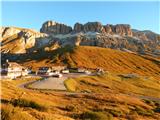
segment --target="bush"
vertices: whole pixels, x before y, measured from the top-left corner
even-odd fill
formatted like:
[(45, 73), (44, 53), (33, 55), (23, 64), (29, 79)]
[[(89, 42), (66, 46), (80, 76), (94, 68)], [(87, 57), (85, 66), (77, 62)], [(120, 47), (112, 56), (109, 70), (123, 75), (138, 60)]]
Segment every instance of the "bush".
[(13, 99), (12, 101), (11, 99), (11, 104), (15, 105), (13, 106), (26, 107), (30, 107), (34, 109), (36, 109), (41, 111), (45, 111), (48, 109), (46, 107), (39, 104), (33, 101), (29, 101), (25, 99)]
[(154, 112), (160, 113), (160, 107), (158, 107), (154, 109)]
[(118, 117), (123, 116), (125, 114), (123, 112), (119, 110), (109, 109), (105, 108), (104, 111), (105, 111), (113, 115), (113, 116)]
[(136, 109), (135, 109), (138, 114), (141, 115), (147, 116), (151, 116), (155, 113), (151, 110), (146, 110), (143, 108), (139, 106), (136, 106)]
[(96, 120), (112, 120), (113, 118), (114, 117), (110, 114), (109, 113), (97, 112), (88, 111), (88, 112), (83, 113), (81, 117), (83, 119)]
[(110, 112), (113, 116), (118, 117), (122, 116), (123, 115), (121, 111), (111, 110)]
[(146, 103), (152, 106), (155, 106), (155, 103), (153, 101), (149, 100), (145, 100), (145, 104)]
[(76, 109), (76, 107), (72, 105), (68, 105), (64, 108), (68, 111), (75, 111)]

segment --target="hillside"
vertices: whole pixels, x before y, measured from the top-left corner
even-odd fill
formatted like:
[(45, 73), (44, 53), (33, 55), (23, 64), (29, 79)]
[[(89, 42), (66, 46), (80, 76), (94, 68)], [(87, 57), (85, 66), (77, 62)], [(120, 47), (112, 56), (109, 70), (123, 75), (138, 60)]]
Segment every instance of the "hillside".
[[(67, 80), (69, 84), (76, 88), (75, 91), (82, 92), (82, 93), (59, 92), (46, 90), (36, 90), (22, 89), (18, 87), (21, 84), (27, 82), (25, 81), (39, 80), (39, 77), (35, 78), (33, 75), (31, 78), (20, 78), (16, 80), (8, 81), (2, 81), (2, 91), (1, 95), (3, 99), (1, 101), (2, 110), (1, 113), (3, 119), (7, 117), (7, 120), (13, 120), (13, 119), (17, 120), (21, 119), (22, 120), (84, 120), (88, 119), (99, 120), (120, 120), (118, 119), (126, 120), (130, 119), (131, 120), (157, 120), (160, 116), (159, 111), (159, 107), (160, 103), (158, 101), (154, 101), (154, 96), (159, 100), (158, 96), (160, 91), (159, 84), (157, 81), (151, 78), (147, 79), (143, 79), (143, 77), (131, 79), (124, 78), (121, 76), (117, 76), (113, 74), (107, 74), (103, 76), (89, 76), (73, 79), (69, 79)], [(145, 97), (151, 99), (141, 99), (131, 95), (127, 95), (130, 93), (135, 94), (145, 95), (149, 95)], [(70, 84), (74, 82), (77, 84)]]
[(66, 88), (68, 88), (69, 91), (76, 92), (80, 92), (99, 93), (103, 93), (101, 94), (108, 92), (113, 93), (137, 95), (148, 96), (156, 98), (160, 98), (160, 85), (158, 81), (157, 81), (152, 77), (148, 77), (148, 78), (136, 75), (137, 74), (114, 74), (109, 72), (107, 73), (102, 75), (96, 76), (88, 76), (76, 78), (72, 79), (74, 78), (67, 79), (65, 82)]
[(88, 46), (80, 46), (76, 47), (66, 46), (67, 47), (60, 48), (56, 50), (50, 51), (45, 51), (41, 50), (36, 53), (32, 54), (18, 55), (17, 56), (13, 55), (3, 56), (2, 54), (2, 61), (8, 58), (10, 58), (8, 59), (14, 58), (13, 62), (14, 61), (20, 60), (18, 62), (22, 64), (27, 67), (32, 66), (33, 69), (36, 69), (41, 66), (65, 65), (69, 67), (82, 67), (94, 69), (97, 68), (102, 68), (108, 71), (116, 73), (136, 73), (141, 75), (150, 76), (154, 76), (160, 78), (160, 60), (151, 56), (143, 56), (136, 54), (125, 52), (120, 51), (107, 48), (94, 47)]
[(156, 76), (160, 76), (160, 62), (158, 61), (156, 62), (151, 59), (147, 59), (138, 55), (130, 53), (118, 51), (119, 50), (114, 50), (110, 49), (95, 47), (84, 46), (80, 46), (75, 49), (74, 48), (73, 52), (67, 53), (66, 52), (64, 57), (64, 55), (60, 56), (60, 60), (67, 63), (69, 66), (73, 66), (89, 68), (102, 68), (108, 71), (119, 73), (135, 73), (143, 75)]

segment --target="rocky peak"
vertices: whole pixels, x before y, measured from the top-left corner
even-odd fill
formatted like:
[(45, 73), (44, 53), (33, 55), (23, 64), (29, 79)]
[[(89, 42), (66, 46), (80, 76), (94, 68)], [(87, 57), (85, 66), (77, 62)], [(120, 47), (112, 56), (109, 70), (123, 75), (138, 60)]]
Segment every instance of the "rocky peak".
[(112, 25), (111, 24), (103, 25), (99, 22), (89, 22), (85, 24), (77, 23), (74, 25), (74, 27), (72, 31), (72, 27), (66, 25), (61, 23), (58, 23), (54, 21), (48, 21), (43, 24), (41, 29), (40, 30), (41, 32), (49, 34), (64, 34), (75, 33), (73, 32), (77, 33), (81, 32), (85, 33), (89, 32), (93, 32), (112, 34), (117, 34), (123, 36), (132, 36), (132, 31), (130, 25), (126, 24), (122, 24)]
[(58, 23), (54, 21), (48, 21), (43, 24), (41, 30), (40, 28), (40, 32), (46, 33), (49, 34), (67, 34), (71, 32), (72, 31), (72, 27), (68, 26), (64, 24)]
[(74, 32), (78, 32), (76, 33), (81, 32), (85, 29), (84, 28), (83, 24), (80, 23), (76, 23), (74, 26)]
[(84, 25), (84, 32), (97, 32), (101, 33), (105, 31), (104, 30), (103, 25), (99, 22), (89, 22), (85, 24)]
[(104, 26), (105, 32), (111, 34), (117, 34), (123, 36), (132, 36), (132, 31), (130, 25), (126, 24), (119, 24), (115, 25), (107, 24), (108, 25)]

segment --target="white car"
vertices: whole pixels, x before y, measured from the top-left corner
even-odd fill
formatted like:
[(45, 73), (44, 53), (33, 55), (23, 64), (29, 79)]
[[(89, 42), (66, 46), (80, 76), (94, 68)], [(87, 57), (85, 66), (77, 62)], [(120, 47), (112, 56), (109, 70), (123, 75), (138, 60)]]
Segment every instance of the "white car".
[(48, 75), (51, 76), (55, 74), (56, 73), (50, 72), (49, 71)]
[(87, 75), (91, 74), (91, 71), (86, 70), (85, 73), (85, 74), (89, 74)]
[(53, 72), (49, 72), (48, 75), (51, 76), (59, 74), (59, 71), (51, 71)]
[(68, 74), (69, 72), (69, 70), (62, 70), (61, 72), (64, 74)]

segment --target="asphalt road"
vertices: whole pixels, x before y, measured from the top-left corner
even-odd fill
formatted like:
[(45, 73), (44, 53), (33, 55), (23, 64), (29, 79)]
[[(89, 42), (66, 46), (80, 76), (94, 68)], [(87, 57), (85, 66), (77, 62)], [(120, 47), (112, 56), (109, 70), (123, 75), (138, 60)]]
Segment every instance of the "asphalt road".
[[(19, 88), (21, 88), (27, 90), (32, 90), (27, 88), (26, 89), (25, 85), (32, 83), (33, 88), (37, 88), (38, 91), (38, 89), (42, 90), (45, 89), (43, 90), (47, 89), (56, 90), (61, 90), (64, 92), (56, 92), (59, 94), (73, 95), (76, 94), (99, 94), (97, 93), (83, 93), (75, 92), (73, 93), (65, 91), (66, 89), (64, 85), (64, 80), (66, 80), (68, 78), (74, 78), (83, 76), (87, 76), (86, 74), (82, 73), (70, 73), (68, 74), (63, 74), (63, 77), (62, 78), (58, 78), (52, 77), (44, 78), (44, 80), (38, 81), (35, 80), (26, 82), (17, 86)], [(125, 94), (121, 94), (124, 95), (134, 97), (141, 99), (146, 99), (154, 101), (160, 102), (160, 98), (158, 97), (145, 96), (141, 95)]]
[(49, 89), (62, 90), (66, 90), (65, 86), (64, 85), (64, 81), (68, 78), (66, 77), (57, 78), (53, 77), (48, 77), (50, 78), (46, 78), (43, 80), (35, 82), (32, 84), (32, 88), (41, 89)]
[(45, 76), (43, 80), (37, 81), (30, 81), (20, 85), (18, 87), (25, 89), (26, 89), (25, 86), (27, 84), (28, 84), (32, 83), (31, 87), (34, 89), (42, 89), (40, 90), (44, 89), (55, 90), (60, 90), (65, 91), (66, 89), (64, 83), (64, 81), (68, 78), (74, 78), (88, 75), (84, 73), (70, 73), (68, 74), (62, 74), (64, 75), (60, 78), (56, 77), (47, 77)]

